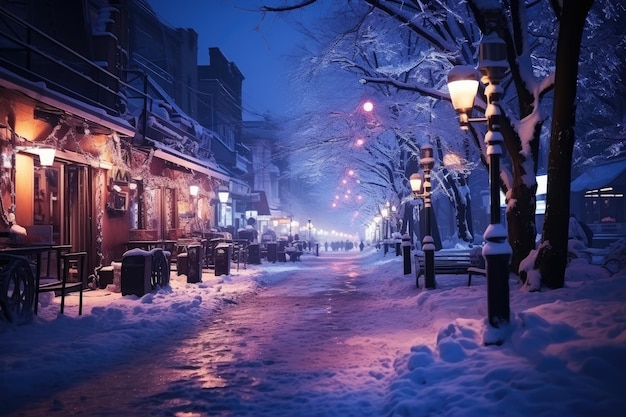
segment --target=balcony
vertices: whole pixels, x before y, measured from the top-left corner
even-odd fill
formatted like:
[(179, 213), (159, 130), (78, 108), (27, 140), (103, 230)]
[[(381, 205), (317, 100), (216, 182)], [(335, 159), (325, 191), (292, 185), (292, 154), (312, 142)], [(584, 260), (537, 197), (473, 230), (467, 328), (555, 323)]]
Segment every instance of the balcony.
[(0, 66), (33, 83), (44, 83), (46, 88), (83, 102), (94, 107), (104, 109), (110, 116), (120, 116), (120, 109), (124, 108), (121, 97), (118, 93), (120, 88), (120, 81), (118, 77), (104, 69), (108, 64), (93, 62), (50, 37), (43, 32), (0, 7)]

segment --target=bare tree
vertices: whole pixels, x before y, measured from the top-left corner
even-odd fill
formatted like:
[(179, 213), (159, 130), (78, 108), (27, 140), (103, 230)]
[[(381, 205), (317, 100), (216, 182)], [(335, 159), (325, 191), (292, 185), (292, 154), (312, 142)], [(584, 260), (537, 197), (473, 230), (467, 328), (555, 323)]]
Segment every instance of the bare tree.
[[(480, 34), (476, 29), (475, 22), (482, 33), (486, 31), (487, 20), (498, 22), (497, 33), (507, 43), (507, 59), (510, 69), (504, 83), (505, 96), (501, 103), (504, 115), (502, 128), (507, 154), (501, 169), (501, 185), (507, 199), (507, 221), (509, 241), (513, 249), (512, 270), (517, 273), (519, 264), (535, 247), (536, 229), (535, 220), (536, 176), (539, 163), (541, 136), (549, 109), (554, 107), (550, 139), (551, 153), (548, 170), (551, 180), (563, 174), (568, 184), (554, 193), (559, 202), (568, 201), (572, 151), (567, 148), (574, 145), (573, 127), (576, 92), (578, 49), (585, 22), (618, 22), (625, 8), (609, 0), (601, 0), (602, 6), (588, 16), (593, 0), (585, 0), (583, 6), (572, 0), (564, 0), (562, 10), (558, 3), (536, 2), (485, 0), (470, 0), (466, 3), (452, 3), (440, 1), (396, 0), (361, 0), (372, 8), (367, 17), (376, 16), (372, 11), (381, 12), (398, 23), (397, 32), (408, 31), (417, 36), (410, 54), (416, 62), (420, 56), (425, 58), (420, 65), (406, 67), (407, 60), (396, 62), (396, 70), (390, 65), (361, 65), (365, 60), (350, 59), (333, 61), (341, 68), (350, 71), (367, 69), (368, 73), (359, 78), (368, 85), (382, 85), (395, 94), (409, 92), (436, 100), (449, 100), (444, 85), (447, 73), (453, 65), (473, 63)], [(558, 219), (563, 219), (563, 207), (559, 207), (554, 198), (549, 197), (544, 232), (553, 239), (567, 239)], [(619, 57), (624, 47), (623, 40), (616, 36), (617, 48), (595, 45), (603, 51), (600, 67), (607, 67), (612, 62), (624, 62)], [(561, 266), (549, 272), (556, 275), (556, 283), (548, 283), (552, 287), (561, 285), (564, 266), (561, 250), (555, 255)], [(568, 44), (576, 43), (574, 54), (566, 56), (557, 47), (557, 42), (569, 35)], [(483, 128), (472, 125), (471, 133), (474, 144), (483, 151)], [(604, 82), (617, 86), (622, 70), (603, 73)], [(368, 28), (377, 28), (377, 21), (367, 20)], [(592, 73), (597, 70), (588, 64), (584, 73)], [(576, 9), (577, 15), (570, 18), (570, 7)], [(398, 65), (403, 65), (406, 71), (397, 71)], [(446, 110), (437, 110), (436, 114), (440, 117)], [(588, 29), (599, 31), (600, 25)], [(478, 103), (477, 109), (484, 108), (484, 104)], [(569, 135), (563, 144), (563, 134)], [(376, 45), (376, 39), (370, 43)]]

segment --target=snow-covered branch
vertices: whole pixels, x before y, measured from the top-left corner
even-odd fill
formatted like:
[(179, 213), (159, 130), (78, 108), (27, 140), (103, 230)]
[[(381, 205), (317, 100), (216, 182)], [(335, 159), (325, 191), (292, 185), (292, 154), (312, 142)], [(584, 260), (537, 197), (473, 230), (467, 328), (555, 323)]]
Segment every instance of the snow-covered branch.
[(261, 6), (260, 10), (264, 12), (286, 12), (295, 10), (303, 8), (312, 4), (318, 0), (304, 0), (300, 2), (292, 5), (271, 7), (273, 6)]
[(410, 91), (420, 93), (421, 95), (437, 99), (450, 101), (450, 95), (442, 92), (436, 89), (430, 88), (420, 85), (402, 82), (390, 77), (386, 78), (370, 77), (361, 77), (361, 83), (366, 84), (366, 83), (379, 84), (391, 85), (400, 90)]

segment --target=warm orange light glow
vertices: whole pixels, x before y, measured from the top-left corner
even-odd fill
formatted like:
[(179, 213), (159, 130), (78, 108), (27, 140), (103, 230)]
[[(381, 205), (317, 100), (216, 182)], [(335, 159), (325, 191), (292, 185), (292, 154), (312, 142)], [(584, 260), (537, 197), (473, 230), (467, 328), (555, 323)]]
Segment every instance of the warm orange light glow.
[(356, 146), (361, 146), (366, 142), (361, 138), (360, 138), (356, 140)]
[(20, 121), (16, 121), (15, 129), (15, 133), (19, 136), (31, 141), (35, 141), (40, 138), (45, 136), (50, 131), (51, 127), (46, 123), (41, 121), (35, 120), (29, 120), (28, 122)]

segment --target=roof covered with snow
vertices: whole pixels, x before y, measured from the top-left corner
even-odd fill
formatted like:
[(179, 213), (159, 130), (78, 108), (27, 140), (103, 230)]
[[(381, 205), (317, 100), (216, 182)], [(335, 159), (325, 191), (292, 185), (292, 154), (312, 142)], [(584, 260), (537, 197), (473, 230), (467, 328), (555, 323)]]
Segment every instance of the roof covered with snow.
[(608, 185), (621, 175), (626, 169), (626, 158), (621, 159), (592, 167), (586, 171), (574, 180), (571, 182), (571, 192), (582, 192), (588, 190), (602, 187)]

